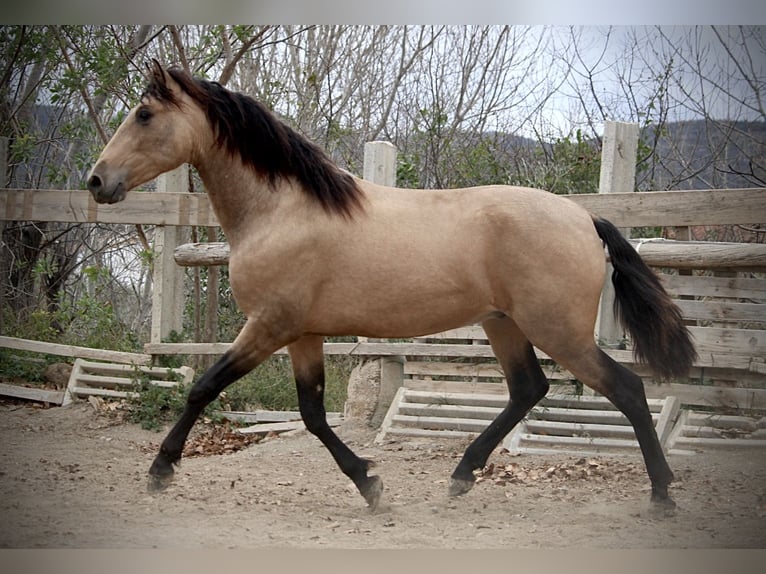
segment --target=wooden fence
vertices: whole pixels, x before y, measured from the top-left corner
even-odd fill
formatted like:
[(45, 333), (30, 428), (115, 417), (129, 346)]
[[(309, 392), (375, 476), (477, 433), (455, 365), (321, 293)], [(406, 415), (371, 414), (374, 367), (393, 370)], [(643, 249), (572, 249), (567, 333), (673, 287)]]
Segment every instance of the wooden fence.
[[(663, 268), (663, 280), (678, 300), (694, 334), (701, 356), (691, 377), (707, 385), (713, 381), (721, 385), (713, 392), (747, 401), (748, 394), (726, 393), (729, 387), (744, 385), (760, 392), (766, 373), (766, 306), (766, 281), (760, 273), (766, 271), (766, 245), (641, 241), (635, 246), (649, 263)], [(161, 193), (132, 193), (120, 204), (98, 205), (87, 191), (0, 189), (0, 221), (18, 220), (158, 225), (155, 260), (165, 262), (155, 265), (152, 334), (144, 349), (146, 354), (222, 354), (228, 347), (228, 343), (162, 343), (170, 328), (180, 331), (181, 303), (178, 296), (183, 275), (175, 263), (205, 265), (226, 264), (225, 245), (190, 246), (181, 244), (177, 230), (189, 226), (219, 226), (206, 195), (185, 193), (183, 172), (176, 172), (159, 177)], [(632, 155), (621, 153), (635, 136), (635, 126), (609, 123), (606, 127), (602, 165), (602, 193), (570, 196), (573, 201), (627, 230), (633, 227), (676, 227), (676, 235), (682, 237), (689, 226), (744, 224), (749, 225), (766, 222), (766, 188), (632, 193)], [(326, 343), (325, 348), (328, 354), (349, 354), (362, 357), (441, 357), (455, 359), (492, 357), (485, 345), (430, 344), (418, 341), (393, 343), (360, 339), (357, 343)], [(365, 176), (383, 183), (391, 183), (396, 153), (391, 145), (376, 142), (364, 154), (376, 163), (365, 167)], [(611, 312), (602, 312), (597, 335), (619, 360), (631, 363), (631, 351), (617, 348), (623, 336), (611, 321)], [(666, 393), (670, 387), (654, 391), (648, 382), (649, 395)], [(608, 292), (604, 295), (604, 310), (609, 310)]]

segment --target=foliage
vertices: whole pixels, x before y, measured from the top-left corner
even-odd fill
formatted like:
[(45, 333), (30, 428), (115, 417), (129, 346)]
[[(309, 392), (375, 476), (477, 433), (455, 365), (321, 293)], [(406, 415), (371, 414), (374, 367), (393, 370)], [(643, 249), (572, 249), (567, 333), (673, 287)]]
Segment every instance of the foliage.
[[(251, 411), (259, 409), (289, 411), (298, 411), (298, 403), (289, 360), (283, 356), (274, 356), (252, 372), (230, 386), (204, 410), (203, 416), (217, 421), (215, 411), (222, 410)], [(165, 425), (176, 421), (183, 411), (190, 388), (180, 383), (171, 387), (163, 387), (151, 384), (147, 374), (137, 370), (134, 376), (136, 396), (128, 400), (129, 412), (128, 419), (150, 430), (159, 430)], [(333, 357), (326, 360), (325, 406), (328, 412), (342, 412), (345, 405), (347, 381), (355, 360), (348, 357)]]
[[(146, 373), (137, 369), (133, 376), (135, 394), (128, 401), (128, 420), (141, 425), (143, 429), (159, 431), (165, 424), (174, 423), (184, 410), (189, 389), (182, 383), (167, 387), (152, 384), (150, 376)], [(215, 400), (204, 409), (203, 416), (215, 418), (214, 410), (221, 410), (220, 400)], [(169, 370), (167, 380), (171, 381), (177, 380)]]
[(161, 387), (149, 384), (146, 380), (137, 380), (135, 388), (136, 395), (128, 400), (128, 420), (141, 425), (143, 429), (159, 431), (164, 425), (175, 421), (183, 410), (188, 390), (182, 384), (172, 387)]
[[(260, 409), (289, 411), (298, 409), (297, 396), (291, 366), (288, 357), (276, 355), (272, 357), (247, 375), (226, 389), (222, 394), (220, 399), (225, 408), (231, 410), (253, 410)], [(348, 379), (355, 362), (352, 357), (327, 357), (325, 361), (325, 406), (328, 411), (342, 412), (346, 398)]]
[(517, 169), (510, 177), (510, 184), (540, 188), (559, 194), (598, 193), (600, 173), (600, 147), (596, 141), (584, 137), (582, 131), (578, 129), (575, 133), (554, 139), (553, 143), (535, 148), (527, 159), (521, 158), (516, 165)]
[(0, 379), (8, 381), (19, 380), (30, 383), (44, 383), (43, 375), (46, 365), (60, 361), (60, 357), (48, 355), (40, 356), (40, 354), (36, 353), (0, 348)]

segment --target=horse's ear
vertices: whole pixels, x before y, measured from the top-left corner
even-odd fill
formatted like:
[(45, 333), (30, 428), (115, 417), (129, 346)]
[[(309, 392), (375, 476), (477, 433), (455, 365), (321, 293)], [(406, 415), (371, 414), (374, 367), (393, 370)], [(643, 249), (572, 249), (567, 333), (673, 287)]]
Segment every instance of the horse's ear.
[(145, 62), (145, 65), (148, 79), (154, 83), (161, 86), (165, 86), (167, 78), (165, 71), (159, 62), (159, 61), (153, 58), (150, 62)]

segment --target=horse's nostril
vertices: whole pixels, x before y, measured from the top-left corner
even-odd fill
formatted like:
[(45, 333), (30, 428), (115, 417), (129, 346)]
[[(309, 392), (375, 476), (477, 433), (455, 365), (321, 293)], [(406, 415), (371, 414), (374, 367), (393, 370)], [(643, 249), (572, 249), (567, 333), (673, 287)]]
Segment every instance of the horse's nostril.
[(91, 175), (87, 182), (87, 186), (90, 191), (96, 191), (102, 187), (102, 182), (99, 176), (95, 175)]

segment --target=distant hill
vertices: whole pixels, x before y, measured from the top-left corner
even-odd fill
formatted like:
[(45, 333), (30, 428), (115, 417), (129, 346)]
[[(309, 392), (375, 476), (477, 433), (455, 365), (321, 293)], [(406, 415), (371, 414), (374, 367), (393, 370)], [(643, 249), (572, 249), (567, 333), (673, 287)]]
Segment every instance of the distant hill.
[[(693, 189), (759, 187), (766, 185), (766, 122), (724, 122), (705, 120), (668, 123), (658, 137), (654, 129), (646, 129), (642, 135), (644, 141), (651, 146), (656, 139), (656, 153), (646, 173), (642, 174), (653, 189)], [(747, 177), (736, 173), (752, 174)]]

